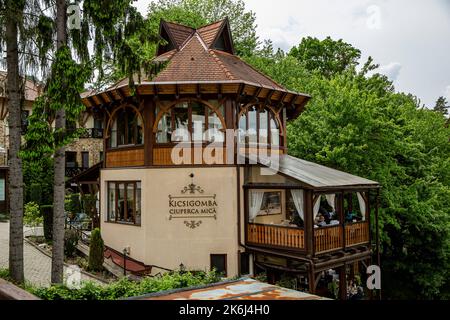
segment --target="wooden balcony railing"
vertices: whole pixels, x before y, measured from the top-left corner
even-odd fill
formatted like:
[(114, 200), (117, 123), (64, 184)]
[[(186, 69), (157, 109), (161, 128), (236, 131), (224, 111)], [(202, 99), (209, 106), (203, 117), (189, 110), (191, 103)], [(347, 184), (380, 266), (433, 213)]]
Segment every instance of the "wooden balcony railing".
[(354, 223), (350, 224), (345, 225), (345, 231), (346, 247), (365, 243), (369, 243), (369, 223), (366, 221), (362, 221)]
[[(305, 249), (305, 236), (304, 229), (293, 227), (288, 227), (276, 225), (272, 225), (249, 223), (247, 226), (247, 243), (257, 245), (288, 248), (291, 249)], [(314, 228), (314, 235), (315, 253), (320, 254), (337, 250), (343, 249), (344, 245), (343, 240), (343, 225)], [(348, 247), (369, 242), (369, 226), (368, 222), (364, 221), (345, 225), (345, 246)]]
[(300, 228), (294, 227), (275, 226), (271, 225), (258, 224), (254, 224), (250, 223), (247, 229), (247, 242), (253, 244), (262, 245), (291, 248), (292, 249), (305, 249), (304, 242), (304, 230)]
[(342, 225), (338, 225), (334, 226), (315, 228), (314, 233), (315, 253), (320, 253), (339, 249), (343, 247), (342, 234)]

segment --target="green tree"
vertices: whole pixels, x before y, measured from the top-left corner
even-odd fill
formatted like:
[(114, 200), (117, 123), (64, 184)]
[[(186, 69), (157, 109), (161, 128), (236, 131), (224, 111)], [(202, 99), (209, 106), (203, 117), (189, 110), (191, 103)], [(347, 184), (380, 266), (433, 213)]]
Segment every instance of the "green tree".
[(323, 75), (328, 78), (341, 73), (352, 68), (356, 67), (361, 56), (361, 52), (350, 44), (347, 43), (340, 39), (336, 41), (328, 37), (323, 40), (311, 37), (307, 37), (302, 39), (301, 43), (296, 47), (292, 48), (289, 54), (294, 57), (303, 62), (306, 68), (311, 71), (318, 70)]
[(450, 104), (449, 106), (448, 103), (445, 97), (442, 96), (437, 99), (435, 106), (433, 110), (436, 112), (443, 114), (441, 115), (447, 115), (448, 113), (448, 109), (450, 108)]
[(95, 271), (100, 271), (103, 269), (104, 253), (104, 244), (103, 240), (101, 236), (100, 230), (97, 228), (92, 231), (91, 236), (90, 244), (89, 259), (89, 269)]
[(291, 54), (286, 56), (267, 54), (251, 57), (246, 60), (291, 90), (309, 93), (313, 97), (300, 117), (288, 124), (289, 154), (377, 181), (382, 185), (379, 223), (381, 228), (383, 287), (384, 297), (389, 298), (429, 299), (449, 297), (450, 243), (450, 214), (448, 204), (450, 189), (450, 159), (449, 128), (445, 126), (445, 118), (433, 111), (421, 108), (414, 96), (395, 92), (395, 88), (386, 76), (376, 73), (369, 76), (367, 72), (374, 69), (371, 58), (360, 68), (352, 63), (347, 68), (328, 68), (328, 62), (320, 65), (317, 60), (299, 59)]
[(1, 19), (2, 24), (0, 38), (1, 46), (6, 45), (7, 58), (6, 58), (8, 74), (6, 87), (8, 100), (9, 119), (8, 120), (10, 130), (9, 139), (9, 206), (10, 218), (9, 251), (9, 267), (11, 278), (15, 281), (21, 283), (24, 281), (23, 246), (23, 175), (19, 153), (21, 145), (21, 104), (23, 93), (20, 74), (19, 47), (19, 36), (22, 41), (25, 36), (24, 32), (20, 32), (24, 27), (24, 19), (25, 1), (5, 1), (0, 1)]
[[(53, 219), (54, 223), (53, 234), (52, 283), (62, 283), (64, 249), (64, 188), (65, 182), (64, 171), (65, 163), (64, 146), (75, 138), (80, 132), (66, 130), (66, 121), (75, 122), (84, 107), (81, 102), (80, 94), (85, 88), (87, 80), (95, 80), (97, 88), (111, 82), (112, 78), (127, 75), (133, 83), (133, 74), (140, 74), (147, 66), (149, 58), (145, 54), (157, 39), (148, 30), (143, 18), (132, 5), (133, 0), (86, 0), (82, 2), (83, 12), (80, 29), (67, 31), (67, 8), (69, 0), (58, 0), (54, 3), (49, 1), (38, 2), (38, 9), (34, 15), (38, 17), (35, 30), (36, 34), (36, 50), (41, 62), (40, 67), (43, 71), (46, 92), (36, 101), (26, 137), (27, 146), (23, 155), (29, 162), (53, 155), (54, 165)], [(47, 56), (53, 56), (48, 66), (43, 63)], [(89, 50), (88, 44), (91, 39), (94, 43), (94, 50)], [(55, 10), (44, 10), (44, 5)], [(97, 79), (93, 79), (94, 71), (98, 74)], [(56, 44), (51, 40), (56, 37)]]

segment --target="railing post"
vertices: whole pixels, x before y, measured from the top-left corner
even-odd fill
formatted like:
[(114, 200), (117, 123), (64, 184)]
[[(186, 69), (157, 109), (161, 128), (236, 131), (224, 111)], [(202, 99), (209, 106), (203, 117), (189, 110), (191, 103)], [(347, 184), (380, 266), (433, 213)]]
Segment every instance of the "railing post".
[(305, 237), (304, 235), (305, 242), (304, 244), (306, 253), (308, 257), (312, 257), (315, 253), (314, 242), (314, 238), (313, 215), (313, 203), (312, 205), (313, 198), (313, 194), (312, 190), (304, 190), (304, 195), (305, 199), (304, 206), (304, 225)]

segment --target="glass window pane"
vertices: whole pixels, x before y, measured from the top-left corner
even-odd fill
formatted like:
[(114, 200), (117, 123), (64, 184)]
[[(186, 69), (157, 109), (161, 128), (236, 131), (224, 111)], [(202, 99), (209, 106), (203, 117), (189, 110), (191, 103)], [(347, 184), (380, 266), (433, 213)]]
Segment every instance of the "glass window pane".
[(136, 144), (143, 144), (144, 142), (144, 133), (143, 126), (144, 128), (141, 117), (137, 114), (136, 113), (135, 117), (137, 120), (137, 139)]
[(125, 221), (126, 208), (125, 197), (125, 185), (124, 183), (120, 183), (119, 185), (118, 183), (118, 221)]
[(127, 108), (126, 111), (126, 124), (128, 132), (127, 133), (127, 139), (126, 144), (136, 144), (136, 135), (137, 121), (137, 117), (135, 113), (131, 108)]
[(238, 142), (241, 144), (245, 144), (246, 140), (245, 141), (247, 127), (246, 122), (247, 124), (247, 114), (245, 113), (243, 114), (242, 114), (239, 120), (239, 127), (238, 138)]
[(134, 222), (134, 204), (135, 206), (134, 200), (135, 202), (134, 195), (134, 183), (128, 183), (127, 186), (127, 207), (126, 222)]
[(191, 139), (189, 138), (188, 123), (189, 118), (188, 111), (188, 103), (182, 103), (176, 105), (173, 109), (174, 114), (175, 118), (175, 128), (176, 132), (173, 133), (171, 141), (175, 142), (187, 142)]
[(111, 131), (110, 140), (110, 147), (113, 148), (117, 147), (117, 117), (113, 122)]
[(141, 224), (141, 182), (137, 182), (136, 185), (136, 208), (135, 223), (139, 225)]
[(259, 112), (259, 143), (262, 144), (267, 144), (268, 142), (268, 111), (264, 109)]
[(113, 183), (108, 183), (108, 221), (115, 221), (116, 217), (116, 206), (115, 208), (116, 200), (115, 202), (116, 197), (115, 188), (115, 184)]
[(209, 112), (208, 121), (208, 130), (207, 135), (206, 137), (207, 141), (214, 142), (224, 142), (224, 135), (223, 131), (221, 131), (223, 128), (222, 123), (218, 115), (212, 110), (208, 108), (208, 114)]
[(256, 144), (257, 142), (257, 112), (255, 107), (250, 107), (248, 113), (248, 128), (247, 132), (248, 136), (248, 142), (251, 144)]
[(202, 142), (203, 140), (203, 134), (206, 130), (205, 125), (205, 106), (201, 104), (194, 102), (195, 103), (191, 103), (192, 115), (192, 137), (193, 141), (198, 142)]
[(126, 134), (125, 132), (127, 128), (126, 123), (126, 118), (125, 120), (126, 115), (126, 111), (123, 109), (119, 111), (117, 115), (117, 144), (120, 145), (125, 145), (126, 143)]
[(158, 131), (156, 135), (156, 139), (157, 143), (166, 143), (170, 142), (170, 138), (172, 133), (171, 126), (171, 116), (169, 113), (165, 113), (160, 120), (158, 124)]
[(277, 121), (271, 116), (270, 122), (271, 140), (271, 145), (274, 146), (279, 146), (280, 144), (280, 131), (278, 127)]

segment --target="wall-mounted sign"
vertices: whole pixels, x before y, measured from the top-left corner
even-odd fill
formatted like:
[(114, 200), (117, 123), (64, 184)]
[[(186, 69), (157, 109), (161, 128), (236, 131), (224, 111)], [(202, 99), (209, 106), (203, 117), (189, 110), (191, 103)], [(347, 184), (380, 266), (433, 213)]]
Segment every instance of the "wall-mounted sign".
[(201, 225), (202, 221), (197, 219), (209, 219), (207, 218), (217, 219), (217, 207), (216, 194), (207, 195), (201, 187), (192, 183), (182, 189), (179, 195), (169, 195), (169, 220), (176, 219), (185, 219), (184, 224), (192, 230)]

